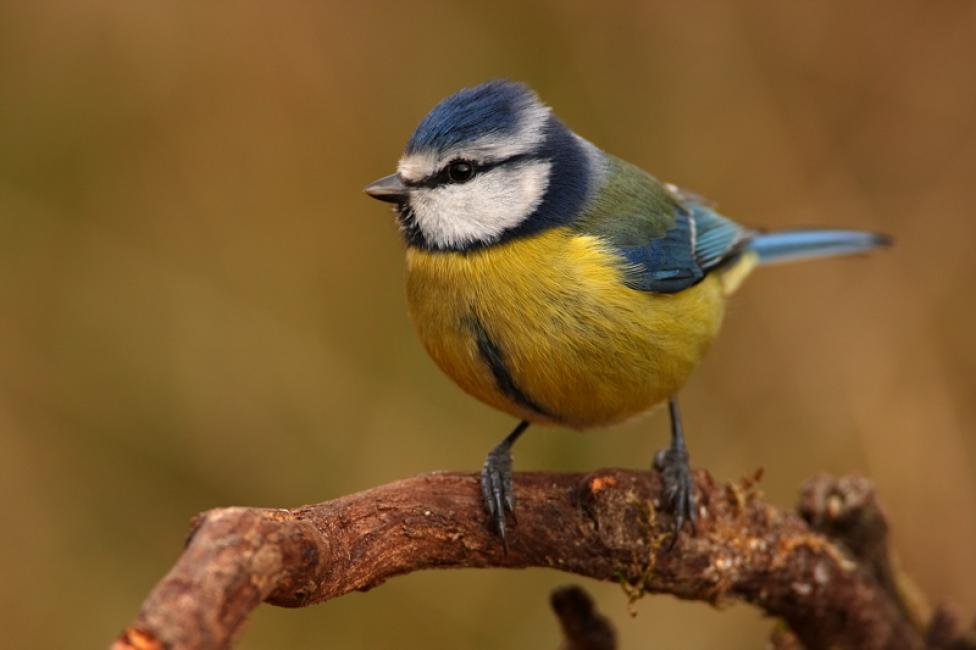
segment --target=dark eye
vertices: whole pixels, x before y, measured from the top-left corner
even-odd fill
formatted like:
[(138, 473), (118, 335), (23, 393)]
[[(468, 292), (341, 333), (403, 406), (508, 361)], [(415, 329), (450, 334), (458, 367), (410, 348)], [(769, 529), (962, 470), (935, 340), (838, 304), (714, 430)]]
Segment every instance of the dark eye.
[(450, 181), (454, 183), (463, 183), (471, 179), (475, 173), (475, 166), (470, 162), (462, 160), (457, 160), (450, 163), (447, 168), (447, 174)]

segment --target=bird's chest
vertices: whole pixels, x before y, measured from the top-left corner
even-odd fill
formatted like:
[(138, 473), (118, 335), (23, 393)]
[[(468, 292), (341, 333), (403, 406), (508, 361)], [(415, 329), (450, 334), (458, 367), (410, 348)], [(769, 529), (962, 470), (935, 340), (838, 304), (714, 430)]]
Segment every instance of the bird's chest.
[(721, 321), (722, 299), (717, 282), (709, 280), (678, 294), (660, 295), (632, 290), (623, 284), (621, 262), (596, 239), (558, 230), (469, 253), (430, 252), (412, 248), (407, 253), (407, 295), (410, 314), (422, 343), (440, 368), (470, 394), (499, 409), (535, 422), (556, 422), (581, 429), (629, 418), (673, 394), (684, 382), (705, 351)]

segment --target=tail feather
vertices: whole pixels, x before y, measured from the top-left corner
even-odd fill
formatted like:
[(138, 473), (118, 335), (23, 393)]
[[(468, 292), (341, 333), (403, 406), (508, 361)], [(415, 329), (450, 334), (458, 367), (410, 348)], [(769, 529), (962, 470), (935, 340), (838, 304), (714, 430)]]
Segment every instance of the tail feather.
[(793, 229), (755, 235), (746, 248), (758, 255), (759, 264), (764, 265), (797, 261), (814, 258), (856, 254), (891, 244), (891, 239), (886, 235), (864, 231), (831, 229)]

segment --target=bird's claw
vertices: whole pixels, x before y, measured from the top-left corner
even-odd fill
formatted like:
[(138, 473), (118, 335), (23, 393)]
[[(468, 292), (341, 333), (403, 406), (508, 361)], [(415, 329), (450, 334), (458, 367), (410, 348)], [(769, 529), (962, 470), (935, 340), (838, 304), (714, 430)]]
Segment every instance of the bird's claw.
[(682, 447), (671, 446), (658, 452), (655, 457), (654, 466), (662, 474), (665, 507), (673, 516), (673, 532), (667, 547), (669, 551), (675, 544), (685, 521), (690, 522), (693, 531), (697, 522), (696, 504), (687, 451)]
[(488, 453), (481, 472), (481, 485), (484, 502), (492, 525), (502, 539), (504, 550), (508, 550), (506, 531), (506, 517), (509, 512), (515, 521), (515, 497), (512, 485), (512, 463), (510, 450), (507, 445), (500, 445)]

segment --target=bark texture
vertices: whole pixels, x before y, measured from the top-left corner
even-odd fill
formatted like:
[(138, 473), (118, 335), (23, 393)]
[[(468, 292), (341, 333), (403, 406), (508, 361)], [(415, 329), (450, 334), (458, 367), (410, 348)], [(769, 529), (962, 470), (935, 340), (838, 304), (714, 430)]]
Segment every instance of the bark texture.
[[(780, 636), (799, 647), (879, 649), (976, 648), (960, 636), (958, 620), (942, 611), (935, 618), (908, 606), (901, 595), (886, 545), (887, 522), (865, 479), (816, 477), (804, 488), (798, 514), (775, 509), (761, 500), (752, 478), (736, 484), (718, 484), (704, 471), (694, 473), (700, 516), (696, 535), (683, 532), (673, 549), (667, 550), (671, 518), (660, 511), (661, 485), (657, 473), (608, 469), (587, 474), (521, 473), (515, 475), (518, 521), (511, 529), (508, 554), (487, 525), (477, 475), (445, 472), (421, 475), (318, 504), (291, 509), (221, 508), (197, 515), (183, 556), (147, 597), (136, 619), (113, 646), (114, 650), (230, 648), (251, 611), (263, 602), (289, 607), (301, 607), (376, 587), (391, 577), (423, 569), (471, 567), (545, 567), (624, 584), (633, 599), (653, 591), (712, 603), (735, 597), (751, 603), (790, 626)], [(554, 602), (571, 648), (573, 621), (599, 626), (577, 594), (563, 594)]]

